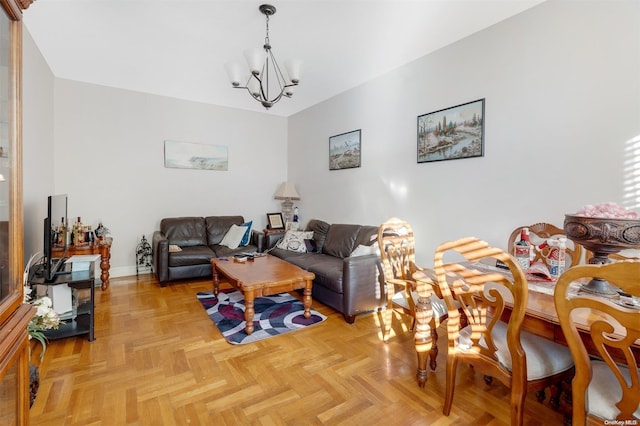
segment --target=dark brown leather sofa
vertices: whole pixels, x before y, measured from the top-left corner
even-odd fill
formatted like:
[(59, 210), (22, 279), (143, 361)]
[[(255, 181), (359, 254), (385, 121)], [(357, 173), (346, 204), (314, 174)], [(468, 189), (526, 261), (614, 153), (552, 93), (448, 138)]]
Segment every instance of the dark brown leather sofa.
[(330, 224), (314, 218), (307, 226), (307, 231), (313, 231), (313, 239), (316, 247), (314, 252), (299, 253), (275, 247), (276, 241), (265, 239), (265, 244), (270, 253), (315, 274), (312, 293), (313, 299), (329, 306), (342, 313), (347, 323), (353, 323), (358, 314), (379, 309), (385, 305), (385, 294), (384, 277), (379, 255), (375, 253), (353, 256), (354, 250), (360, 246), (370, 247), (377, 246), (377, 235), (378, 227), (346, 224)]
[[(208, 217), (187, 217), (165, 218), (161, 220), (160, 229), (154, 232), (152, 240), (153, 256), (153, 268), (162, 287), (166, 286), (167, 282), (191, 278), (212, 277), (210, 258), (227, 256), (242, 252), (256, 252), (263, 243), (263, 233), (252, 230), (249, 245), (233, 249), (219, 244), (233, 224), (240, 225), (245, 223), (243, 216), (210, 216)], [(178, 252), (169, 252), (169, 245), (176, 245), (182, 250)]]

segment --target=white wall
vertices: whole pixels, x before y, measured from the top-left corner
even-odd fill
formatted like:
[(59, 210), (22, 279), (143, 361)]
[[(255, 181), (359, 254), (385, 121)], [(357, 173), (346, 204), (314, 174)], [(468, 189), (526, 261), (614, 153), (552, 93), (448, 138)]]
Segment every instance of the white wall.
[[(81, 216), (84, 223), (96, 225), (98, 218), (109, 228), (114, 239), (111, 264), (114, 276), (135, 272), (135, 248), (143, 233), (149, 239), (162, 218), (175, 216), (242, 215), (248, 220), (253, 220), (257, 230), (265, 225), (267, 208), (277, 209), (279, 203), (272, 198), (278, 184), (286, 179), (286, 118), (219, 107), (152, 95), (57, 79), (55, 101), (55, 191), (69, 194), (69, 218)], [(228, 146), (229, 171), (173, 169), (164, 167), (164, 140), (170, 140)]]
[[(241, 214), (263, 228), (265, 212), (278, 211), (281, 205), (271, 197), (279, 183), (289, 177), (298, 187), (301, 221), (318, 218), (334, 223), (379, 224), (392, 215), (410, 220), (417, 234), (418, 261), (428, 264), (439, 242), (471, 234), (506, 247), (506, 238), (516, 225), (544, 220), (562, 226), (563, 215), (586, 204), (612, 200), (640, 207), (637, 197), (627, 199), (626, 172), (640, 161), (628, 156), (628, 141), (640, 134), (640, 30), (637, 25), (640, 3), (633, 1), (570, 2), (553, 0), (287, 119), (53, 78), (25, 29), (24, 63), (25, 227), (25, 255), (41, 247), (42, 218), (46, 215), (46, 195), (65, 192), (70, 196), (69, 214), (94, 225), (100, 217), (115, 237), (112, 258), (112, 276), (135, 274), (134, 249), (142, 233), (149, 237), (162, 217), (182, 215)], [(480, 158), (416, 164), (416, 116), (480, 98), (486, 98), (485, 156)], [(168, 169), (163, 167), (163, 143), (167, 139), (229, 146), (229, 172)], [(328, 171), (328, 137), (355, 129), (362, 129), (362, 168)]]
[(23, 27), (23, 189), (24, 217), (24, 248), (25, 262), (34, 254), (43, 250), (43, 220), (47, 215), (47, 196), (54, 193), (55, 184), (54, 163), (53, 159), (54, 147), (54, 77), (45, 61), (28, 32)]
[[(289, 118), (289, 180), (296, 183), (302, 198), (299, 204), (303, 222), (315, 217), (331, 222), (377, 225), (393, 215), (408, 220), (414, 226), (418, 261), (428, 266), (439, 243), (472, 234), (505, 249), (508, 235), (515, 226), (543, 221), (562, 227), (565, 213), (572, 213), (585, 204), (613, 201), (640, 208), (639, 196), (625, 198), (625, 167), (640, 162), (629, 154), (630, 139), (640, 136), (640, 67), (640, 1), (558, 1), (552, 0), (420, 59), (389, 74), (304, 111)], [(416, 164), (417, 116), (485, 97), (485, 157)], [(328, 168), (328, 137), (362, 128), (362, 167), (330, 172)]]
[[(266, 226), (266, 212), (279, 210), (280, 203), (272, 198), (278, 185), (286, 179), (286, 118), (225, 108), (54, 78), (25, 28), (24, 63), (24, 147), (25, 257), (42, 249), (42, 219), (47, 215), (46, 199), (49, 194), (65, 193), (69, 195), (69, 220), (81, 215), (83, 222), (95, 226), (100, 218), (110, 230), (114, 239), (111, 261), (111, 276), (135, 275), (135, 248), (143, 234), (149, 239), (163, 217), (198, 215), (242, 215), (259, 230)], [(229, 170), (225, 172), (164, 168), (164, 139), (207, 144), (226, 145), (229, 151)]]

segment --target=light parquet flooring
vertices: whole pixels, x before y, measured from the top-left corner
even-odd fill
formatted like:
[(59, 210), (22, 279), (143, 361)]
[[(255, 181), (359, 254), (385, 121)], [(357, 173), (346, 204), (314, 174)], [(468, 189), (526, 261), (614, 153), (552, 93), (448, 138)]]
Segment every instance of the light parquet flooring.
[[(394, 322), (394, 331), (388, 344), (382, 343), (377, 314), (359, 315), (354, 325), (347, 324), (341, 315), (316, 301), (312, 306), (329, 318), (322, 324), (247, 345), (229, 345), (194, 297), (197, 292), (211, 290), (211, 280), (178, 282), (161, 289), (156, 279), (146, 276), (112, 279), (109, 291), (96, 290), (96, 341), (89, 343), (84, 336), (51, 341), (40, 368), (40, 390), (30, 413), (30, 425), (355, 425), (509, 425), (509, 390), (497, 382), (487, 387), (482, 376), (461, 364), (452, 412), (448, 417), (442, 415), (446, 339), (444, 326), (440, 329), (438, 370), (430, 374), (425, 389), (418, 388), (415, 376), (417, 362), (408, 320)], [(528, 395), (525, 411), (525, 425), (562, 425), (562, 416)]]

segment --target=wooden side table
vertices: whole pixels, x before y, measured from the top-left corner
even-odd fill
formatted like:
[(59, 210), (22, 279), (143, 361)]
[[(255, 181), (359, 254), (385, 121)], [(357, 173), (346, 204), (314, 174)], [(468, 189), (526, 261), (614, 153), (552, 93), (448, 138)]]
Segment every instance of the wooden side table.
[[(78, 246), (68, 246), (66, 256), (69, 257), (77, 255), (100, 254), (101, 257), (100, 264), (101, 273), (100, 277), (102, 282), (101, 290), (107, 290), (109, 287), (110, 253), (111, 246), (113, 241), (112, 237), (107, 237), (101, 240), (97, 240), (94, 245)], [(62, 256), (63, 252), (62, 248), (53, 248), (53, 257), (58, 257)]]

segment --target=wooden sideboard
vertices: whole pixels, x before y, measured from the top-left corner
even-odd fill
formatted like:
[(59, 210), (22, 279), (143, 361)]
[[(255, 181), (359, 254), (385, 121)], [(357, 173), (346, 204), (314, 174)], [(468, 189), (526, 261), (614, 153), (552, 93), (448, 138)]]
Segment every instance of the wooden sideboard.
[[(103, 291), (109, 289), (110, 251), (113, 240), (112, 237), (108, 237), (97, 241), (94, 245), (78, 246), (68, 246), (66, 256), (69, 257), (76, 255), (82, 255), (99, 254), (101, 257), (100, 265), (101, 273), (100, 278), (102, 282), (101, 288)], [(62, 248), (53, 248), (53, 257), (57, 257), (62, 256)]]

